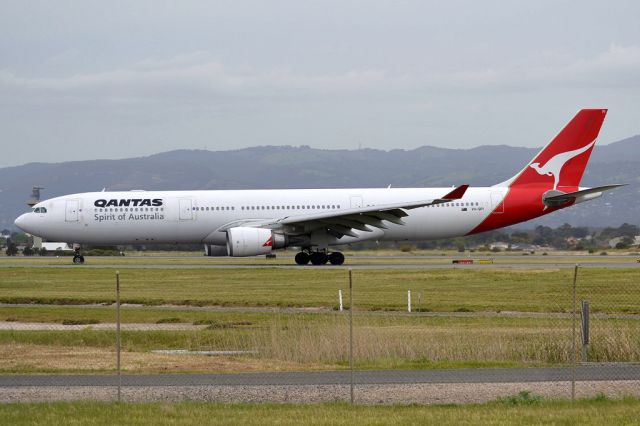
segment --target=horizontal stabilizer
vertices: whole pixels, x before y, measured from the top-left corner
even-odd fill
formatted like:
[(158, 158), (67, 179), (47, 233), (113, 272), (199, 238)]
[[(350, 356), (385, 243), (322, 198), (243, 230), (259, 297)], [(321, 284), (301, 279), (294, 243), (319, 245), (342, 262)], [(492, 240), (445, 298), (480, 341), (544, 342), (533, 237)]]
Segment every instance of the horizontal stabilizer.
[(586, 189), (568, 193), (563, 193), (559, 191), (548, 191), (543, 197), (543, 203), (549, 207), (556, 207), (568, 202), (576, 200), (576, 203), (590, 200), (601, 196), (603, 192), (625, 186), (627, 184), (613, 184)]

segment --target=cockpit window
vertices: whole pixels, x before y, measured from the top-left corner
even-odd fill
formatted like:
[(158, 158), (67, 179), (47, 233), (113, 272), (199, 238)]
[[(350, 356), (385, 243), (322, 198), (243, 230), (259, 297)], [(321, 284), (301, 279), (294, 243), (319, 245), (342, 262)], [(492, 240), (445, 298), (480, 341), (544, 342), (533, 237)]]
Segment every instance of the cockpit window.
[(37, 207), (39, 208), (35, 208), (34, 211), (36, 213), (47, 213), (47, 209), (44, 207)]

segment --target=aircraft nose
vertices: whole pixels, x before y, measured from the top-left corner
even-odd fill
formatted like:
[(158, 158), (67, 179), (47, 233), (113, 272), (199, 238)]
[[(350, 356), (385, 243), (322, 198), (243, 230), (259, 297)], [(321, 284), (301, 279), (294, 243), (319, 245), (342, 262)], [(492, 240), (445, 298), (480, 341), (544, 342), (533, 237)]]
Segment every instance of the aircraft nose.
[(30, 214), (26, 213), (20, 216), (16, 219), (15, 219), (14, 223), (17, 227), (26, 232), (28, 232), (28, 221), (29, 223), (28, 216)]

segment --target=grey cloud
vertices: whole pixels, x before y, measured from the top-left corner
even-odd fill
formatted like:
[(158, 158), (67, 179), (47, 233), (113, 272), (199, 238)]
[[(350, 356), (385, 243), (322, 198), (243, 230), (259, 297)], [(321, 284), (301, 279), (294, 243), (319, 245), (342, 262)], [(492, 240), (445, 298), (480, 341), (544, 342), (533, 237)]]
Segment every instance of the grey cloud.
[(413, 93), (434, 90), (479, 90), (483, 91), (502, 90), (533, 90), (541, 86), (598, 87), (637, 86), (640, 82), (640, 46), (620, 46), (612, 44), (609, 49), (590, 58), (541, 65), (529, 64), (483, 70), (475, 70), (446, 74), (416, 75), (395, 75), (384, 70), (366, 69), (337, 73), (315, 74), (296, 72), (286, 69), (263, 71), (251, 70), (233, 71), (206, 52), (193, 52), (164, 60), (147, 59), (125, 68), (105, 72), (54, 78), (31, 78), (17, 76), (7, 71), (0, 71), (0, 91), (7, 93), (23, 92), (36, 98), (41, 94), (53, 93), (81, 95), (132, 98), (151, 98), (169, 100), (172, 94), (182, 98), (187, 93), (197, 93), (204, 98), (220, 95), (231, 97), (274, 97), (292, 95), (318, 96), (373, 95), (381, 93), (391, 96), (405, 96)]

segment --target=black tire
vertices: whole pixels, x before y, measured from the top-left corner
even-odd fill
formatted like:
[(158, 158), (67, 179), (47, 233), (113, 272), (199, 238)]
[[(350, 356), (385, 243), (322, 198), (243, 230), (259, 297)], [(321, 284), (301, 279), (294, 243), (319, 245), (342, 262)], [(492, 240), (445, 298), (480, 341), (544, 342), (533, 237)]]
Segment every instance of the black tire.
[(82, 265), (85, 261), (84, 255), (83, 257), (81, 254), (80, 258), (80, 262)]
[(307, 253), (303, 252), (300, 252), (296, 254), (295, 259), (296, 264), (301, 265), (305, 265), (309, 263), (310, 257)]
[(73, 259), (73, 263), (75, 264), (79, 264), (83, 262), (85, 260), (79, 255), (74, 255)]
[(329, 262), (333, 265), (341, 265), (344, 263), (345, 259), (344, 255), (340, 252), (332, 252), (329, 256), (328, 258)]
[(310, 258), (312, 264), (317, 266), (322, 265), (327, 263), (328, 259), (328, 257), (325, 253), (321, 252), (315, 252), (311, 253)]

